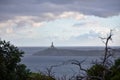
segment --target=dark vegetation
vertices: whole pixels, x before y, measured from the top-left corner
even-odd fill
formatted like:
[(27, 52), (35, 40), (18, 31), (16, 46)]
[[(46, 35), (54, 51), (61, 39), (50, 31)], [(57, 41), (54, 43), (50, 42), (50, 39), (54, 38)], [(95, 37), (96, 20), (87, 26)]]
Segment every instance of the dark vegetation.
[(31, 71), (28, 69), (26, 69), (26, 66), (25, 65), (20, 63), (22, 55), (24, 54), (24, 52), (19, 50), (18, 48), (13, 45), (10, 44), (10, 42), (8, 42), (0, 40), (0, 80), (55, 80), (53, 77), (45, 75), (46, 74), (36, 73), (29, 72)]
[(20, 64), (21, 58), (19, 58), (23, 56), (21, 55), (25, 52), (20, 51), (18, 48), (13, 45), (12, 46), (9, 42), (3, 41), (0, 40), (0, 80), (20, 80), (27, 79), (27, 78), (29, 74), (30, 73), (28, 69), (25, 68), (27, 67), (23, 64)]
[[(112, 48), (108, 47), (108, 44), (111, 39), (112, 41), (112, 31), (111, 29), (109, 36), (105, 38), (100, 37), (103, 42), (105, 45), (105, 52), (103, 58), (99, 61), (97, 61), (97, 60), (92, 63), (94, 63), (93, 66), (88, 69), (86, 69), (82, 68), (82, 64), (85, 60), (82, 61), (72, 60), (67, 61), (68, 64), (68, 62), (79, 67), (79, 71), (81, 72), (81, 71), (85, 73), (85, 75), (81, 75), (81, 73), (72, 76), (68, 79), (64, 76), (60, 78), (55, 78), (53, 74), (52, 69), (57, 66), (59, 66), (60, 65), (52, 66), (51, 67), (46, 69), (47, 71), (46, 75), (40, 72), (41, 73), (34, 73), (27, 69), (25, 65), (20, 63), (22, 55), (24, 54), (24, 52), (19, 50), (18, 48), (13, 45), (10, 44), (10, 42), (8, 42), (0, 40), (0, 80), (57, 80), (55, 79), (60, 80), (120, 80), (120, 58), (117, 59), (113, 61), (111, 59), (114, 53), (112, 50)], [(63, 64), (65, 64), (64, 62)]]

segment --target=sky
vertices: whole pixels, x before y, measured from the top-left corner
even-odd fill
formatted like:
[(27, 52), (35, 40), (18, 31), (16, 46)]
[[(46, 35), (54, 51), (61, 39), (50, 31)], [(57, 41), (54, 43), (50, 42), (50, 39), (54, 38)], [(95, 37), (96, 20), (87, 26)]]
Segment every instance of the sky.
[(99, 37), (106, 37), (108, 36), (111, 29), (113, 30), (112, 34), (113, 34), (112, 38), (114, 40), (110, 41), (109, 45), (114, 46), (120, 46), (120, 0), (0, 0), (0, 38), (4, 40), (9, 41), (13, 44), (17, 46), (50, 46), (53, 41), (55, 46), (105, 46)]

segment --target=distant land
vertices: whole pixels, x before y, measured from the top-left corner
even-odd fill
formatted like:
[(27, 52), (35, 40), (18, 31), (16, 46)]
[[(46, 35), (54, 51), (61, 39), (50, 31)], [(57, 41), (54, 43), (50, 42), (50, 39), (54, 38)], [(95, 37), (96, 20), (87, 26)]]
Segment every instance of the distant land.
[[(76, 49), (72, 48), (74, 49), (70, 48), (60, 48), (54, 47), (54, 46), (52, 42), (51, 46), (42, 50), (38, 51), (32, 55), (39, 56), (87, 56), (85, 55), (90, 56), (100, 56), (104, 54), (104, 48), (102, 49), (96, 49), (98, 48), (94, 49), (89, 49), (83, 50), (85, 49), (81, 50), (83, 49), (78, 50), (80, 49)], [(114, 55), (120, 55), (120, 48), (114, 48), (112, 52), (116, 54)]]

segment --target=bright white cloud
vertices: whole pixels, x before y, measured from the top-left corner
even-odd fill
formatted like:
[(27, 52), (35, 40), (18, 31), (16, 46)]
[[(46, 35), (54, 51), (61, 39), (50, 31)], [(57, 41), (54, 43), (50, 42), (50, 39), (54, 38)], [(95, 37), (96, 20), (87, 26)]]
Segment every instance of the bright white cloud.
[(60, 18), (73, 18), (77, 20), (84, 19), (86, 16), (82, 14), (81, 14), (78, 12), (65, 12), (63, 13), (57, 17)]

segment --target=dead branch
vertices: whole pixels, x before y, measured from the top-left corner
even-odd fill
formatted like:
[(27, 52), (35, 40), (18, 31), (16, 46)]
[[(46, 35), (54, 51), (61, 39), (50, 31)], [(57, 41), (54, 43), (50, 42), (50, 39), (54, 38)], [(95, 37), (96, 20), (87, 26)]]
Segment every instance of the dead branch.
[[(110, 32), (107, 38), (98, 37), (103, 41), (103, 42), (105, 45), (105, 51), (103, 60), (102, 64), (103, 63), (104, 66), (106, 61), (111, 55), (109, 54), (109, 50), (110, 48), (108, 46), (109, 40), (112, 40), (112, 34), (113, 36), (112, 31), (111, 29)], [(104, 40), (105, 40), (105, 41), (104, 42)]]
[(80, 70), (85, 71), (86, 73), (87, 70), (81, 67), (83, 66), (81, 65), (85, 60), (80, 61), (76, 60), (70, 60), (67, 62), (71, 62), (70, 63), (78, 66)]
[(68, 64), (66, 62), (62, 62), (64, 63), (54, 65), (50, 65), (52, 66), (46, 68), (46, 74), (51, 77), (55, 76), (54, 75), (53, 68), (62, 66), (63, 65)]

